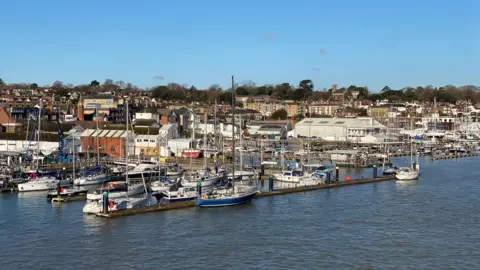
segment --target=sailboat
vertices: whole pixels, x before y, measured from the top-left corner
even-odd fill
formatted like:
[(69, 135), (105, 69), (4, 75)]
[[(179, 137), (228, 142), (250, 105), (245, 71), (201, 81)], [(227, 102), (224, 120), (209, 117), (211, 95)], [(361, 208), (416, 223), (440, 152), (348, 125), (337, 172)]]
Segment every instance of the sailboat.
[(413, 141), (410, 137), (410, 160), (411, 166), (409, 167), (400, 167), (395, 175), (395, 177), (399, 180), (417, 180), (419, 176), (419, 171), (418, 154), (416, 154), (416, 163), (413, 162)]
[[(59, 184), (63, 187), (69, 185), (69, 181), (64, 180), (60, 180), (54, 177), (50, 176), (41, 176), (37, 175), (39, 171), (39, 160), (37, 157), (36, 162), (36, 173), (32, 173), (30, 174), (27, 182), (18, 184), (18, 188), (19, 192), (38, 191), (45, 191), (58, 189), (57, 188)], [(40, 153), (40, 141), (41, 119), (42, 106), (42, 102), (40, 99), (38, 114), (37, 119), (38, 123), (37, 132), (37, 149), (36, 153), (38, 157)]]
[[(258, 185), (245, 187), (242, 185), (236, 186), (235, 181), (231, 181), (226, 187), (222, 187), (216, 188), (209, 192), (196, 199), (196, 205), (200, 207), (214, 207), (229, 206), (241, 204), (249, 202), (255, 197), (258, 192)], [(234, 78), (232, 75), (232, 123), (235, 124), (235, 91)], [(235, 161), (235, 128), (232, 128), (232, 160)], [(236, 179), (235, 178), (235, 165), (233, 161), (232, 172), (232, 180)], [(240, 127), (240, 137), (242, 136), (241, 129), (241, 124)]]
[[(204, 154), (204, 167), (203, 169), (197, 172), (190, 172), (189, 174), (185, 174), (182, 180), (182, 185), (185, 187), (196, 187), (199, 182), (202, 187), (205, 187), (213, 185), (220, 181), (223, 177), (210, 169), (207, 165), (207, 156), (208, 155)], [(206, 149), (208, 149), (207, 125), (207, 114), (205, 113), (204, 121), (205, 121), (204, 141), (203, 143), (204, 153)]]
[(98, 119), (97, 115), (98, 109), (97, 107), (95, 111), (96, 126), (96, 130), (95, 135), (96, 139), (97, 157), (97, 165), (96, 169), (92, 171), (85, 169), (85, 175), (74, 180), (74, 185), (80, 186), (91, 185), (102, 184), (108, 182), (112, 180), (112, 177), (106, 174), (107, 173), (102, 173), (100, 167), (100, 154), (99, 137), (100, 131), (98, 127)]
[[(89, 189), (83, 188), (64, 188), (57, 186), (57, 190), (51, 192), (47, 195), (47, 199), (51, 201), (52, 203), (55, 202), (63, 202), (66, 200), (83, 199), (87, 196), (88, 190)], [(72, 146), (73, 151), (72, 156), (73, 154), (73, 159), (72, 163), (73, 167), (72, 178), (73, 176), (73, 180), (75, 183), (75, 176), (76, 178), (75, 169), (75, 138), (73, 135), (73, 148)]]
[[(108, 208), (108, 211), (112, 211), (123, 210), (132, 208), (149, 206), (157, 203), (156, 198), (148, 193), (144, 177), (142, 174), (143, 185), (130, 184), (129, 179), (128, 168), (129, 164), (128, 159), (129, 139), (128, 130), (129, 117), (128, 110), (128, 101), (125, 101), (126, 107), (126, 137), (125, 141), (126, 157), (126, 171), (125, 175), (126, 179), (125, 182), (114, 182), (108, 183), (106, 189), (104, 188), (97, 190), (92, 194), (88, 194), (87, 197), (88, 202), (83, 209), (83, 213), (100, 213), (103, 209), (103, 191), (107, 191), (109, 199), (111, 198)], [(128, 197), (132, 195), (140, 194), (145, 193), (145, 197), (138, 198)]]

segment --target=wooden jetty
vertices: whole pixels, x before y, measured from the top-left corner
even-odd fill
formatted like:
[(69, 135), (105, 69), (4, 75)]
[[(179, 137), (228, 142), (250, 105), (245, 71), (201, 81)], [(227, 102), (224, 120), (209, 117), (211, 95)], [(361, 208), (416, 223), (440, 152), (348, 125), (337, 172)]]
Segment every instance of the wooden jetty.
[[(363, 179), (334, 182), (330, 184), (323, 184), (307, 186), (303, 186), (288, 188), (277, 189), (272, 191), (262, 191), (257, 194), (256, 198), (268, 197), (270, 196), (283, 195), (295, 193), (312, 191), (322, 189), (336, 188), (344, 186), (348, 186), (364, 184), (381, 182), (395, 179), (395, 176), (381, 176), (383, 177), (371, 178), (361, 178)], [(100, 213), (94, 214), (97, 216), (107, 218), (113, 218), (133, 215), (145, 213), (165, 211), (169, 210), (189, 208), (195, 206), (195, 201), (189, 201), (185, 202), (161, 204), (148, 207), (136, 208), (116, 211), (108, 213)]]

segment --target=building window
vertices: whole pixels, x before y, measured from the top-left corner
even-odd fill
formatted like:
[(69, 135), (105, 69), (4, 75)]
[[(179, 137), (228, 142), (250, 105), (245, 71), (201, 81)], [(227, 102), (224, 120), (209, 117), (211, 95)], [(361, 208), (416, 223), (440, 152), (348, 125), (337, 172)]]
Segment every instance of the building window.
[(115, 146), (111, 146), (110, 150), (113, 152), (115, 152)]
[(141, 142), (141, 139), (137, 139), (137, 142)]
[(151, 140), (150, 141), (150, 142), (155, 143), (157, 141), (153, 139)]

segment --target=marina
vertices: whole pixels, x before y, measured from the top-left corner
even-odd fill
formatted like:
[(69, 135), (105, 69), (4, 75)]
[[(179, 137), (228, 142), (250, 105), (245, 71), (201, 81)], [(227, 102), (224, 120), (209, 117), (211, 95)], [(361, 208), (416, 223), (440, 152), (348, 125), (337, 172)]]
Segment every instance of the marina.
[[(164, 261), (166, 268), (198, 267), (228, 268), (232, 265), (223, 260), (207, 263), (189, 256), (192, 250), (182, 249), (172, 252), (172, 248), (194, 239), (189, 248), (195, 248), (198, 255), (207, 255), (202, 250), (208, 247), (211, 252), (229, 257), (245, 258), (245, 262), (237, 262), (234, 266), (243, 268), (251, 263), (248, 259), (256, 253), (257, 238), (261, 238), (265, 246), (276, 252), (294, 251), (299, 254), (306, 252), (305, 245), (318, 250), (323, 257), (309, 262), (326, 267), (341, 266), (345, 263), (382, 268), (388, 268), (402, 261), (405, 266), (417, 267), (425, 262), (416, 254), (430, 254), (416, 247), (435, 248), (450, 256), (433, 257), (429, 264), (440, 267), (450, 265), (455, 261), (458, 267), (465, 268), (480, 263), (476, 258), (462, 252), (460, 246), (473, 250), (478, 240), (474, 233), (475, 224), (480, 221), (475, 198), (479, 193), (476, 177), (479, 157), (469, 157), (446, 160), (434, 160), (429, 156), (418, 159), (423, 172), (418, 181), (401, 182), (388, 177), (379, 177), (372, 179), (373, 169), (339, 168), (340, 179), (347, 175), (351, 176), (351, 180), (315, 187), (297, 187), (275, 182), (273, 191), (269, 191), (268, 175), (263, 177), (263, 189), (252, 202), (231, 208), (203, 209), (195, 207), (195, 201), (188, 201), (93, 215), (86, 215), (81, 212), (84, 202), (52, 203), (46, 200), (44, 192), (20, 193), (1, 193), (0, 224), (12, 224), (2, 228), (0, 239), (5, 244), (2, 249), (7, 262), (12, 260), (14, 252), (26, 252), (32, 244), (39, 251), (31, 255), (42, 266), (46, 239), (54, 239), (61, 230), (63, 240), (57, 243), (58, 251), (48, 251), (50, 255), (57, 256), (57, 267), (66, 267), (74, 261), (78, 267), (91, 267), (106, 259), (112, 260), (111, 265), (121, 268), (122, 263), (118, 254), (102, 250), (102, 245), (115, 242), (117, 246), (127, 248), (137, 241), (148, 241), (153, 238), (165, 244), (140, 249), (140, 255), (122, 259), (134, 265), (150, 257)], [(224, 249), (238, 241), (251, 243), (250, 248), (240, 249), (235, 252), (221, 253)], [(274, 267), (279, 258), (273, 254), (266, 256), (261, 262), (262, 268)], [(303, 237), (307, 239), (300, 244), (282, 239), (280, 235)], [(392, 244), (392, 234), (395, 242), (409, 244), (393, 257), (390, 252), (399, 248)], [(96, 255), (78, 254), (78, 250), (87, 243), (94, 245), (89, 248)], [(398, 157), (392, 161), (399, 164), (408, 164), (409, 157)], [(363, 255), (352, 255), (351, 251), (339, 247), (348, 242), (351, 248)], [(371, 237), (377, 240), (365, 247), (363, 237)], [(440, 206), (445, 199), (458, 202), (447, 207)], [(431, 243), (431, 239), (444, 242), (441, 246)], [(222, 237), (230, 234), (232, 229), (235, 240)], [(171, 256), (177, 256), (182, 262), (171, 260)], [(23, 231), (23, 235), (14, 234), (15, 229)], [(344, 256), (341, 263), (333, 256)], [(297, 255), (301, 258), (313, 258), (306, 255)], [(321, 233), (309, 228), (321, 228)], [(57, 228), (52, 230), (50, 224), (56, 224)], [(18, 265), (29, 266), (28, 261)], [(154, 264), (144, 263), (145, 268)], [(452, 165), (459, 170), (451, 170)], [(16, 209), (15, 213), (6, 209)], [(362, 237), (356, 236), (360, 230)], [(25, 218), (31, 222), (24, 223)]]

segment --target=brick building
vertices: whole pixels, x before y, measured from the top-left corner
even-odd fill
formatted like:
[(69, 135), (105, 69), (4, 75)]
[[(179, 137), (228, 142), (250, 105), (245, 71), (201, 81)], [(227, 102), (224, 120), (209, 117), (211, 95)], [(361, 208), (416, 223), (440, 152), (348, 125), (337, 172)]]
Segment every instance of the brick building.
[(128, 138), (128, 155), (135, 155), (135, 135), (133, 132), (124, 130), (99, 130), (91, 129), (87, 129), (80, 135), (80, 139), (82, 143), (82, 151), (85, 152), (97, 153), (97, 147), (99, 147), (101, 153), (107, 154), (112, 157), (125, 157), (127, 140)]

